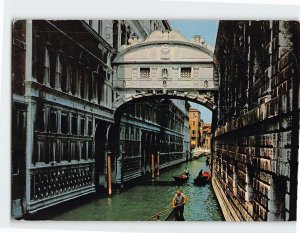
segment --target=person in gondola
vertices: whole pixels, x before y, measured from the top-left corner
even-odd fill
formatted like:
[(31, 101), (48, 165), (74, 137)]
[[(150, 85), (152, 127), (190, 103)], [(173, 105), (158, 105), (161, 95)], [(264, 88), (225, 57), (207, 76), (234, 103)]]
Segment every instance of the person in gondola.
[(206, 165), (209, 166), (210, 164), (208, 156), (206, 159)]
[(189, 170), (186, 166), (183, 173), (187, 175), (189, 175)]
[(202, 176), (203, 170), (201, 169), (198, 175), (200, 178)]
[(184, 205), (185, 205), (187, 201), (187, 197), (179, 190), (177, 190), (173, 198), (172, 203), (172, 207), (175, 211), (175, 221), (184, 221), (184, 215), (183, 217), (184, 209)]

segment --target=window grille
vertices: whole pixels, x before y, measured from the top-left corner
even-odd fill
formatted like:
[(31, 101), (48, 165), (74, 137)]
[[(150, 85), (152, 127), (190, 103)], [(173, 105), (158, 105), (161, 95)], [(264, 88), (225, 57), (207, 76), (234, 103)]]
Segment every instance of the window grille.
[(191, 68), (181, 68), (180, 78), (185, 78), (183, 79), (190, 78), (191, 78)]
[(140, 78), (147, 79), (151, 78), (150, 77), (150, 68), (140, 68)]

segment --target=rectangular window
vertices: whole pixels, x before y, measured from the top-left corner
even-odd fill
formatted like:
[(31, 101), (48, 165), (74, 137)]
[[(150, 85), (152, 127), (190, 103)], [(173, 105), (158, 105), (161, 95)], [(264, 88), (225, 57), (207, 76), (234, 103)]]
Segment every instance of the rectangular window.
[(74, 160), (76, 156), (75, 155), (76, 151), (75, 153), (75, 146), (76, 146), (75, 142), (71, 142), (71, 151), (70, 156), (71, 154), (70, 159), (73, 160)]
[(50, 114), (50, 129), (49, 127), (50, 132), (57, 133), (57, 113), (53, 111), (51, 111)]
[(130, 131), (131, 133), (130, 139), (132, 140), (135, 140), (134, 135), (134, 130), (136, 129), (132, 128), (131, 129)]
[(77, 134), (77, 120), (76, 116), (72, 116), (72, 134), (75, 135)]
[(68, 124), (68, 116), (66, 114), (62, 114), (61, 117), (61, 133), (64, 134), (68, 134), (68, 127), (69, 129)]
[(81, 159), (86, 160), (87, 159), (86, 148), (86, 142), (84, 141), (82, 142), (81, 143)]
[(135, 105), (136, 109), (136, 117), (139, 118), (140, 118), (140, 111), (141, 109), (139, 104), (137, 104)]
[(81, 128), (80, 133), (81, 135), (85, 135), (85, 118), (82, 118), (80, 122), (80, 130)]
[(91, 136), (92, 136), (92, 122), (90, 119), (88, 122), (88, 135)]
[(62, 151), (61, 152), (62, 160), (66, 161), (70, 161), (70, 155), (69, 157), (70, 153), (69, 152), (68, 141), (62, 141), (61, 146)]
[(75, 142), (75, 155), (74, 160), (79, 160), (80, 158), (80, 143)]
[(44, 117), (44, 111), (43, 107), (39, 106), (38, 106), (37, 110), (36, 119), (36, 130), (42, 132), (45, 130)]
[(128, 140), (129, 138), (129, 128), (127, 125), (125, 128), (125, 140)]
[(54, 140), (53, 142), (52, 140), (48, 142), (48, 154), (46, 155), (47, 157), (45, 162), (48, 163), (54, 161), (54, 152), (55, 154), (54, 149)]
[(93, 146), (92, 141), (89, 141), (88, 144), (88, 159), (93, 159)]
[(181, 68), (180, 78), (191, 78), (191, 68)]
[(140, 68), (140, 78), (147, 79), (151, 78), (150, 77), (150, 68)]

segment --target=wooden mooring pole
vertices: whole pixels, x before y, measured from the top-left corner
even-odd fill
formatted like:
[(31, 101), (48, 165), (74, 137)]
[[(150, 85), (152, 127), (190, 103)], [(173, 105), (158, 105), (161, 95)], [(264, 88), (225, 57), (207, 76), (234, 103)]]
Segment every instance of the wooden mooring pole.
[(160, 174), (159, 168), (160, 166), (160, 154), (158, 151), (157, 156), (157, 176), (161, 175)]
[(109, 150), (107, 153), (107, 179), (108, 195), (111, 196), (112, 196), (112, 186), (111, 171), (111, 153)]
[(154, 169), (155, 171), (154, 162), (154, 154), (152, 154), (151, 161), (151, 165), (152, 175), (152, 179), (154, 179), (155, 172)]

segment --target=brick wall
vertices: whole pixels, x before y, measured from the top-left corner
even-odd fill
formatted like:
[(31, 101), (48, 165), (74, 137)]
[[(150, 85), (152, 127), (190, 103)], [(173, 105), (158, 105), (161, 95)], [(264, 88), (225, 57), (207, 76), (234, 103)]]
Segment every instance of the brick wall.
[(299, 114), (299, 49), (300, 39), (299, 22), (289, 21), (220, 21), (215, 52), (216, 69), (220, 80), (220, 90), (218, 98), (218, 109), (217, 126), (214, 137), (214, 149), (215, 153), (214, 170), (214, 175), (226, 194), (228, 199), (242, 220), (296, 220), (297, 177)]

